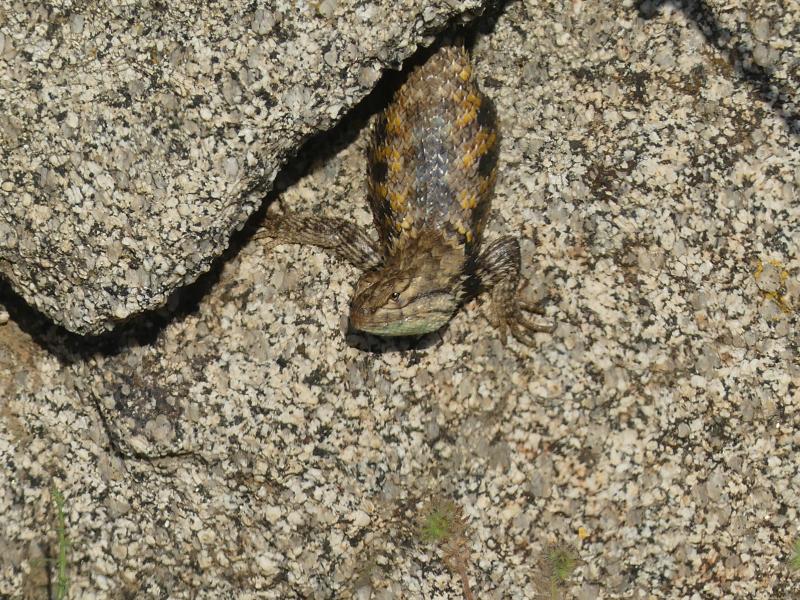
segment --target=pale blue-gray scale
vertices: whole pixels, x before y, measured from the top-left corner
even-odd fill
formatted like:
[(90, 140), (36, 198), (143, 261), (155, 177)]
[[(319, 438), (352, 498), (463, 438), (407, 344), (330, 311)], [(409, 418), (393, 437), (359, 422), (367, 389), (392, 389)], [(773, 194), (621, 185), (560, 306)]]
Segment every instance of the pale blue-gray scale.
[(452, 170), (456, 158), (451, 135), (452, 122), (440, 109), (430, 112), (417, 122), (411, 131), (415, 141), (414, 172), (415, 190), (412, 209), (416, 216), (417, 226), (429, 226), (440, 227), (449, 220), (449, 216), (458, 209), (457, 200), (447, 181), (448, 172)]

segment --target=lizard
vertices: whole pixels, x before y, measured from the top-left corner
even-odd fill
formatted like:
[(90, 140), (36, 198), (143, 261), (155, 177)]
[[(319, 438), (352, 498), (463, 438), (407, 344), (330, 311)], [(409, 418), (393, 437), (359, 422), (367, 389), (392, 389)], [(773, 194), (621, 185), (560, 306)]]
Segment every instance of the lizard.
[(498, 170), (499, 133), (495, 105), (479, 89), (473, 73), (470, 57), (462, 43), (442, 44), (427, 61), (412, 70), (387, 107), (377, 116), (367, 154), (367, 198), (379, 239), (374, 240), (364, 228), (345, 219), (288, 212), (268, 219), (253, 238), (270, 238), (275, 243), (307, 244), (328, 249), (363, 272), (355, 287), (350, 304), (350, 328), (383, 337), (423, 335), (443, 328), (463, 303), (486, 289), (491, 292), (493, 319), (505, 343), (508, 330), (522, 344), (533, 345), (535, 332), (553, 331), (556, 323), (541, 316), (533, 318), (524, 313), (543, 313), (538, 306), (526, 302), (519, 296), (521, 257), (518, 239), (508, 235), (481, 247)]

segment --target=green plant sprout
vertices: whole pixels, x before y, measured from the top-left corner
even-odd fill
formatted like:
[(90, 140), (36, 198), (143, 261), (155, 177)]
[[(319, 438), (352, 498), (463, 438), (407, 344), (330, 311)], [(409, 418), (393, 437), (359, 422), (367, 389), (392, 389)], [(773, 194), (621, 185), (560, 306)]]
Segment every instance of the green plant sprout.
[(574, 549), (564, 545), (552, 544), (543, 552), (539, 562), (540, 572), (540, 580), (539, 587), (542, 594), (550, 600), (557, 600), (563, 597), (563, 588), (579, 564), (579, 559)]
[(800, 538), (798, 538), (791, 544), (791, 551), (792, 553), (788, 561), (788, 565), (791, 570), (795, 572), (800, 572)]
[(465, 527), (460, 507), (450, 500), (437, 500), (428, 503), (423, 511), (423, 518), (420, 529), (420, 535), (424, 542), (444, 545), (455, 536), (463, 534)]
[(547, 556), (552, 568), (552, 577), (562, 583), (567, 581), (574, 571), (577, 565), (577, 559), (574, 554), (570, 549), (559, 547), (550, 549)]
[(429, 502), (421, 513), (422, 517), (419, 529), (419, 536), (423, 541), (438, 545), (442, 550), (444, 564), (451, 572), (458, 575), (460, 579), (465, 600), (475, 600), (469, 584), (468, 571), (470, 562), (468, 545), (466, 537), (466, 524), (461, 507), (451, 500), (441, 499), (434, 499)]
[(68, 581), (67, 568), (69, 547), (70, 543), (66, 533), (66, 522), (64, 510), (64, 496), (54, 484), (51, 487), (51, 495), (55, 508), (57, 521), (56, 526), (58, 549), (58, 553), (54, 560), (56, 569), (54, 596), (55, 600), (62, 600), (66, 598), (68, 587)]

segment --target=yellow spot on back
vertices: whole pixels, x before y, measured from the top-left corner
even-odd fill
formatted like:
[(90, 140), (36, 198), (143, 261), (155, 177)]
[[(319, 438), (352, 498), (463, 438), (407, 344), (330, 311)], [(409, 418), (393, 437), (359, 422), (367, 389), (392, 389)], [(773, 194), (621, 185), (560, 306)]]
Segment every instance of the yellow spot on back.
[(469, 169), (474, 163), (475, 162), (475, 158), (473, 154), (468, 152), (463, 156), (462, 163), (465, 169)]
[(477, 195), (470, 191), (462, 190), (459, 194), (459, 200), (461, 207), (465, 210), (470, 210), (474, 208), (477, 204)]
[(473, 108), (466, 111), (460, 115), (456, 121), (456, 125), (460, 128), (465, 127), (477, 118), (477, 111)]
[(496, 140), (496, 133), (493, 131), (489, 131), (481, 130), (478, 134), (477, 138), (478, 142), (477, 153), (480, 157), (485, 154), (493, 147)]
[(387, 117), (386, 125), (386, 129), (387, 133), (394, 134), (400, 133), (404, 130), (404, 125), (399, 111), (391, 109), (387, 111), (386, 119)]
[(403, 220), (396, 223), (396, 229), (399, 231), (407, 231), (411, 229), (412, 225), (412, 220), (409, 214)]
[(465, 104), (476, 109), (480, 108), (481, 102), (480, 97), (472, 92), (469, 92), (464, 100)]
[(400, 151), (394, 147), (386, 147), (386, 160), (390, 173), (397, 174), (403, 169), (403, 160)]
[(462, 161), (464, 168), (469, 169), (475, 162), (479, 158), (487, 154), (493, 147), (496, 141), (496, 132), (482, 129), (475, 135), (475, 140), (471, 149), (465, 152)]
[(404, 191), (400, 192), (396, 191), (392, 191), (389, 196), (390, 200), (390, 204), (393, 210), (397, 212), (401, 211), (405, 208), (406, 202), (407, 193)]

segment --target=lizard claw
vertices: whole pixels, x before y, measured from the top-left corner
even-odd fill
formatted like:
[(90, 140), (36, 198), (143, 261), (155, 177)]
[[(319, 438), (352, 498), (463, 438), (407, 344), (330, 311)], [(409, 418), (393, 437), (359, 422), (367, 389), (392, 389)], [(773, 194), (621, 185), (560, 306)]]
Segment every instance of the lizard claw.
[[(556, 327), (556, 323), (553, 319), (542, 316), (543, 310), (540, 304), (533, 304), (520, 299), (515, 295), (511, 297), (502, 285), (496, 288), (493, 300), (493, 306), (494, 316), (501, 334), (501, 338), (505, 341), (506, 331), (510, 331), (514, 338), (521, 343), (528, 346), (533, 346), (536, 342), (534, 334), (541, 332), (552, 333)], [(534, 313), (539, 316), (532, 318), (524, 313)]]
[[(510, 327), (512, 334), (518, 341), (526, 345), (531, 346), (535, 344), (535, 333), (543, 332), (552, 333), (556, 327), (556, 322), (552, 319), (541, 316), (533, 319), (526, 317), (519, 307), (512, 316), (512, 320), (510, 323)], [(527, 306), (523, 309), (530, 312), (541, 312), (541, 307), (536, 311), (531, 311)]]

